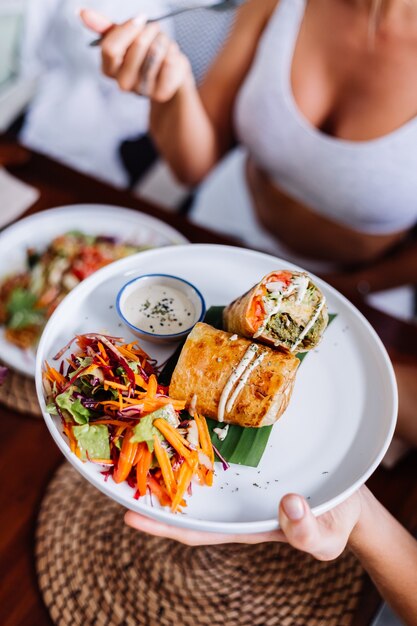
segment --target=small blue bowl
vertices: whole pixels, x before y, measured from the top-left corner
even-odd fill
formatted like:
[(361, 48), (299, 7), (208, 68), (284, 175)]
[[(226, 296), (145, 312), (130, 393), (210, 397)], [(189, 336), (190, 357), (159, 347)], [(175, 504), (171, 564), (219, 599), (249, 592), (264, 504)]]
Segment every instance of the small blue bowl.
[(179, 341), (188, 335), (196, 323), (203, 321), (206, 311), (205, 301), (199, 290), (189, 282), (179, 277), (165, 274), (148, 274), (132, 279), (121, 288), (116, 298), (116, 310), (121, 320), (138, 338), (157, 343), (167, 343)]

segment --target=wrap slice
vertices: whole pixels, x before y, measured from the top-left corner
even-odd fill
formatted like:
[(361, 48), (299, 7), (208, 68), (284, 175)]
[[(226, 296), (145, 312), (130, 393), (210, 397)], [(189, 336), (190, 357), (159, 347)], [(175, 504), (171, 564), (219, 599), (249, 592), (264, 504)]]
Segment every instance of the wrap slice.
[(283, 413), (287, 407), (292, 392), (299, 361), (294, 355), (274, 350), (266, 346), (252, 342), (233, 334), (218, 330), (204, 323), (197, 323), (187, 338), (172, 376), (169, 392), (171, 398), (185, 400), (187, 408), (193, 403), (197, 412), (222, 422), (248, 427), (259, 427), (273, 424)]
[(320, 290), (306, 273), (280, 269), (267, 275), (249, 291), (237, 299), (225, 308), (223, 316), (223, 325), (226, 330), (292, 352), (303, 352), (313, 349), (319, 344), (328, 323), (328, 312), (325, 298)]

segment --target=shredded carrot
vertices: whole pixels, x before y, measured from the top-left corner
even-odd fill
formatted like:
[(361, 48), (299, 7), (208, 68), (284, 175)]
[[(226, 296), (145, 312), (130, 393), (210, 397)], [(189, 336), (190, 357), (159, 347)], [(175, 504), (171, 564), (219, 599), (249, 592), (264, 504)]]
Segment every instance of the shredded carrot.
[(103, 345), (99, 340), (97, 344), (102, 357), (106, 364), (107, 362), (108, 364), (108, 356), (106, 351)]
[(116, 469), (113, 475), (113, 480), (117, 483), (123, 482), (128, 476), (132, 468), (136, 454), (138, 443), (132, 443), (130, 440), (133, 431), (129, 430), (125, 433)]
[[(154, 438), (154, 451), (150, 451), (147, 442), (132, 443), (133, 428), (144, 417), (170, 404), (177, 413), (185, 409), (185, 401), (170, 398), (166, 387), (159, 384), (153, 369), (154, 363), (142, 349), (134, 342), (119, 345), (122, 340), (111, 337), (103, 337), (92, 334), (75, 338), (81, 351), (66, 359), (67, 367), (65, 376), (56, 369), (45, 363), (45, 382), (51, 401), (57, 392), (61, 393), (72, 386), (85, 392), (83, 377), (90, 376), (92, 389), (90, 400), (94, 411), (90, 425), (107, 425), (108, 430), (111, 459), (91, 459), (85, 450), (87, 459), (99, 465), (113, 467), (112, 473), (115, 483), (126, 481), (131, 485), (136, 484), (135, 498), (145, 496), (147, 491), (156, 496), (162, 506), (169, 505), (174, 513), (186, 504), (184, 497), (193, 477), (202, 485), (211, 485), (213, 481), (213, 471), (207, 467), (209, 463), (202, 455), (214, 462), (214, 455), (206, 420), (200, 415), (195, 416), (198, 432), (198, 450), (181, 435), (176, 426), (161, 418), (153, 420), (153, 424), (159, 431)], [(63, 430), (68, 439), (70, 450), (80, 458), (84, 451), (79, 446), (73, 430), (75, 423), (63, 420)], [(118, 367), (123, 367), (123, 362), (130, 382), (124, 383), (124, 378), (118, 377)], [(96, 392), (100, 392), (104, 389), (110, 399), (97, 400)], [(125, 360), (131, 363), (134, 370), (140, 365), (139, 373), (134, 373), (134, 381)], [(79, 367), (77, 358), (88, 358), (89, 365)], [(166, 443), (170, 444), (176, 453), (171, 459)], [(60, 359), (72, 342), (54, 358)], [(72, 371), (77, 371), (77, 375), (72, 378)], [(101, 372), (98, 381), (96, 372)], [(117, 350), (112, 350), (111, 342)], [(162, 442), (162, 435), (166, 441)]]
[(190, 446), (189, 442), (180, 435), (165, 419), (158, 418), (152, 423), (161, 433), (178, 453), (188, 461), (191, 455)]
[(56, 369), (52, 367), (46, 362), (45, 363), (47, 376), (51, 382), (56, 382), (60, 385), (65, 385), (67, 381), (65, 377), (61, 374)]
[(189, 465), (188, 463), (183, 463), (180, 469), (177, 490), (172, 502), (171, 509), (174, 512), (176, 512), (185, 493), (191, 481), (193, 474), (195, 470), (196, 462), (195, 459), (193, 465)]
[(210, 437), (209, 431), (205, 417), (195, 413), (194, 418), (197, 425), (199, 437), (200, 446), (204, 454), (206, 454), (213, 464), (214, 462), (214, 452)]
[(154, 399), (157, 392), (158, 383), (155, 375), (152, 374), (149, 379), (147, 390), (147, 398), (150, 399)]
[[(124, 398), (124, 402), (127, 404), (132, 405), (142, 405), (141, 398), (137, 397), (134, 398)], [(146, 393), (143, 393), (142, 396), (146, 396)]]
[(144, 412), (152, 412), (169, 404), (171, 404), (175, 410), (180, 411), (185, 408), (185, 402), (183, 401), (174, 400), (171, 398), (164, 396), (158, 396), (151, 400), (145, 398), (144, 403)]
[(122, 355), (123, 355), (129, 359), (137, 362), (139, 359), (137, 355), (130, 351), (131, 350), (127, 347), (129, 346), (123, 347), (124, 346), (119, 346), (118, 349)]
[(158, 499), (161, 505), (164, 506), (171, 504), (171, 500), (172, 501), (163, 485), (160, 484), (153, 476), (149, 475), (147, 480), (147, 484), (150, 490)]
[(169, 495), (172, 499), (174, 495), (176, 488), (176, 483), (171, 463), (167, 452), (165, 448), (163, 448), (157, 435), (154, 435), (154, 448), (156, 457), (161, 469), (163, 479)]
[(137, 456), (136, 470), (137, 486), (140, 496), (145, 496), (147, 487), (147, 478), (149, 470), (151, 465), (152, 459), (152, 454), (149, 449), (146, 443), (141, 443), (138, 448), (139, 453)]
[(120, 420), (111, 419), (105, 420), (101, 419), (90, 423), (93, 425), (101, 425), (99, 424), (112, 425), (121, 427), (126, 428), (132, 425), (128, 421), (127, 423)]
[(128, 391), (129, 387), (126, 385), (111, 381), (107, 380), (104, 380), (104, 388), (106, 391), (108, 387), (113, 388), (117, 390)]
[(75, 453), (78, 458), (81, 458), (80, 449), (79, 451), (78, 443), (74, 435), (72, 428), (73, 427), (69, 425), (65, 425), (64, 424), (63, 429), (69, 440), (70, 444), (70, 448), (71, 452)]
[(135, 381), (137, 386), (143, 388), (143, 389), (147, 389), (148, 384), (147, 384), (142, 376), (138, 374), (135, 374)]

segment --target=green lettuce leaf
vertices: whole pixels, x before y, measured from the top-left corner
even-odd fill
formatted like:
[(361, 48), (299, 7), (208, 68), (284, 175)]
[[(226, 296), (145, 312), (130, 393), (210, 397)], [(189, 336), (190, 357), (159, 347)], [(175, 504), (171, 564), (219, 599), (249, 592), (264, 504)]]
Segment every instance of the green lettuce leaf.
[(95, 459), (104, 459), (109, 460), (110, 458), (109, 433), (106, 425), (94, 425), (85, 424), (73, 427), (73, 432), (78, 444), (82, 460)]
[(153, 412), (142, 418), (138, 424), (133, 429), (133, 434), (130, 440), (133, 443), (137, 443), (146, 442), (150, 451), (153, 452), (154, 448), (154, 436), (157, 435), (160, 440), (164, 440), (163, 436), (157, 428), (153, 424), (154, 420), (160, 418), (164, 419), (172, 425), (176, 425), (177, 421), (176, 413), (172, 405), (169, 404)]
[(28, 326), (35, 326), (40, 325), (44, 322), (43, 312), (35, 307), (37, 299), (36, 295), (27, 290), (20, 288), (15, 288), (10, 295), (7, 304), (7, 310), (10, 317), (8, 323), (9, 328), (17, 330), (22, 329)]
[(79, 398), (75, 399), (72, 396), (74, 389), (72, 386), (67, 391), (60, 394), (56, 397), (56, 402), (61, 410), (67, 411), (73, 418), (76, 423), (83, 425), (88, 423), (92, 413), (90, 410), (83, 406)]

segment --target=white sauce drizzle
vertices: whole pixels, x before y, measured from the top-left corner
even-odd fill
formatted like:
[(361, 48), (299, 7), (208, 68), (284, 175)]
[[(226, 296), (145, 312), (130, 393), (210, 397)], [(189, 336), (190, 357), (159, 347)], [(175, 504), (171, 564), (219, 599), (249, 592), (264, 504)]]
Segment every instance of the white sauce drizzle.
[[(305, 273), (299, 276), (295, 276), (291, 279), (291, 283), (287, 286), (281, 281), (277, 281), (265, 284), (265, 286), (269, 293), (271, 298), (275, 300), (275, 304), (271, 302), (267, 297), (263, 299), (264, 306), (267, 314), (263, 322), (256, 332), (253, 336), (255, 338), (259, 337), (264, 331), (273, 316), (277, 314), (281, 309), (283, 303), (283, 299), (287, 298), (295, 292), (297, 293), (296, 302), (297, 305), (301, 304), (305, 297), (310, 279)], [(316, 309), (312, 317), (297, 339), (292, 346), (291, 351), (293, 352), (305, 337), (317, 320), (325, 303), (325, 298), (323, 297)], [(277, 341), (274, 345), (277, 345), (281, 342)]]
[(265, 352), (263, 352), (251, 363), (250, 363), (241, 377), (233, 393), (230, 397), (226, 405), (226, 412), (229, 413), (232, 409), (235, 402), (238, 396), (247, 382), (253, 370), (260, 365), (265, 356)]
[(258, 346), (255, 344), (251, 344), (246, 351), (241, 360), (230, 376), (224, 387), (220, 397), (218, 408), (218, 422), (224, 422), (225, 408), (230, 394), (236, 382), (238, 382), (246, 369), (254, 358), (258, 350)]
[(296, 287), (297, 293), (296, 304), (301, 304), (306, 294), (307, 289), (309, 281), (309, 277), (304, 274), (300, 275), (302, 276), (297, 276), (293, 279), (293, 283)]
[(229, 424), (225, 424), (227, 425), (222, 428), (214, 428), (213, 430), (216, 434), (218, 438), (220, 441), (224, 441), (228, 433), (229, 429)]
[(314, 325), (318, 318), (325, 304), (326, 300), (324, 296), (323, 297), (316, 308), (315, 312), (297, 339), (290, 348), (291, 352), (294, 352), (297, 347), (303, 340), (309, 331)]
[(270, 294), (270, 296), (276, 303), (272, 302), (267, 298), (263, 298), (263, 303), (267, 314), (263, 322), (253, 336), (255, 338), (259, 337), (264, 331), (272, 317), (280, 311), (284, 297), (288, 297), (297, 289), (294, 278), (291, 283), (287, 286), (281, 281), (270, 282), (265, 285)]

